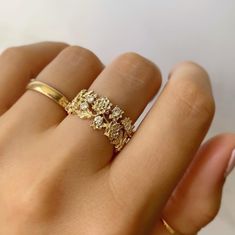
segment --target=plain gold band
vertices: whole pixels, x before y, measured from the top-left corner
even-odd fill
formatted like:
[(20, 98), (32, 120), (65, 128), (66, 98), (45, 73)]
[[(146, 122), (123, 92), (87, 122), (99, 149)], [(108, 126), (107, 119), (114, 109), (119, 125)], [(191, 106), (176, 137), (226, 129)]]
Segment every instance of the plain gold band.
[(43, 82), (32, 79), (28, 84), (26, 88), (26, 89), (31, 90), (33, 90), (38, 92), (48, 97), (54, 101), (62, 107), (64, 108), (68, 105), (69, 101), (63, 94), (54, 88)]
[(161, 219), (163, 223), (163, 224), (167, 230), (170, 234), (176, 234), (176, 231), (163, 219)]

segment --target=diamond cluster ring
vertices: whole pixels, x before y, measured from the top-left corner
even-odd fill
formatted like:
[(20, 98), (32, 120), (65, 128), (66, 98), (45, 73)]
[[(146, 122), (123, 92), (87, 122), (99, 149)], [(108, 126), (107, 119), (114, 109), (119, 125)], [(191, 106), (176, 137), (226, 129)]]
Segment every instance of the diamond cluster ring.
[(124, 112), (121, 108), (116, 105), (113, 105), (110, 100), (106, 97), (101, 97), (97, 95), (94, 91), (89, 91), (83, 88), (78, 94), (65, 108), (68, 114), (76, 115), (82, 119), (92, 119), (91, 127), (96, 130), (104, 130), (104, 135), (107, 136), (110, 141), (110, 143), (114, 145), (116, 153), (118, 152), (128, 143), (134, 132), (134, 127), (130, 118), (124, 116)]

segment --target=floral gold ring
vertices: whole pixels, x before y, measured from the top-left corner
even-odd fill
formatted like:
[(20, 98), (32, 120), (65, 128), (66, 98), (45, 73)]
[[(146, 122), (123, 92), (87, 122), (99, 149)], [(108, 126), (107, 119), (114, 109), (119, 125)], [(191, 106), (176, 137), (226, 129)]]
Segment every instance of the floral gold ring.
[(71, 102), (69, 102), (65, 108), (68, 114), (75, 115), (82, 119), (88, 119), (92, 120), (91, 127), (95, 130), (104, 130), (104, 135), (107, 136), (111, 144), (114, 145), (115, 151), (118, 152), (122, 150), (124, 146), (128, 143), (132, 136), (134, 132), (134, 127), (130, 118), (124, 116), (124, 112), (121, 108), (116, 105), (113, 105), (110, 100), (106, 97), (100, 96), (93, 91), (89, 90), (83, 89), (78, 94)]

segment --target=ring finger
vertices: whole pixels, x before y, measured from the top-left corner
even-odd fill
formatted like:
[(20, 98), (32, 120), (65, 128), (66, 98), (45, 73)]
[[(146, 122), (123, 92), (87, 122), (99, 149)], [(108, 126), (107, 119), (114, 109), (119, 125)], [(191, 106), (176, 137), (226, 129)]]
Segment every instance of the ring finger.
[(49, 42), (43, 42), (25, 46), (15, 47), (9, 48), (2, 53), (0, 57), (0, 115), (9, 109), (24, 92), (26, 85), (31, 78), (36, 76), (50, 61), (54, 59), (59, 52), (67, 46), (67, 45), (63, 43)]

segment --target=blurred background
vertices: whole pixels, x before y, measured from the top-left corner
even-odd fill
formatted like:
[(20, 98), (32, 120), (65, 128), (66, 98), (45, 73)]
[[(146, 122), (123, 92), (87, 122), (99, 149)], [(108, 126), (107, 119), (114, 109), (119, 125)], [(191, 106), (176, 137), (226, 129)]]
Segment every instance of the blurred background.
[[(177, 63), (184, 60), (192, 60), (204, 66), (210, 74), (217, 103), (217, 113), (208, 137), (221, 132), (230, 132), (235, 130), (235, 13), (235, 0), (229, 0), (144, 0), (42, 0), (38, 1), (28, 0), (10, 0), (6, 1), (0, 0), (0, 50), (10, 46), (47, 40), (65, 41), (71, 44), (77, 44), (90, 49), (99, 56), (104, 63), (108, 63), (119, 54), (128, 51), (135, 51), (153, 60), (161, 68), (165, 81), (170, 69)], [(231, 174), (226, 184), (222, 208), (218, 217), (215, 221), (199, 234), (206, 235), (235, 235), (235, 174)]]

